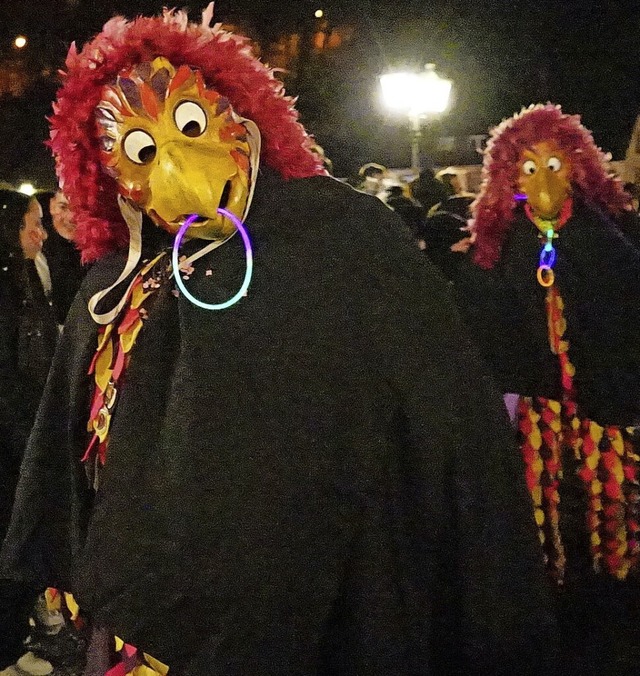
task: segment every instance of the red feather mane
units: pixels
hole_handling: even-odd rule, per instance
[[[256,122],[262,136],[261,160],[285,178],[301,178],[326,173],[318,156],[311,151],[312,141],[299,122],[293,99],[286,96],[281,82],[275,78],[273,72],[252,54],[249,40],[224,31],[219,24],[211,27],[189,23],[184,12],[165,11],[162,17],[142,17],[130,22],[121,17],[110,19],[99,34],[78,53],[73,43],[66,59],[67,73],[61,72],[63,84],[54,103],[49,144],[56,159],[56,170],[61,186],[68,198],[77,223],[77,242],[86,263],[128,244],[128,231],[117,206],[117,188],[115,180],[101,169],[99,143],[95,129],[94,110],[100,101],[103,86],[114,81],[122,70],[164,55],[177,69],[184,64],[200,71],[207,85],[229,100],[237,114]]]

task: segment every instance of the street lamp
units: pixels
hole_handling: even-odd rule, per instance
[[[384,74],[380,78],[383,99],[387,107],[393,112],[408,115],[411,127],[411,140],[412,168],[417,174],[420,170],[419,155],[422,120],[429,116],[433,116],[444,112],[448,107],[452,84],[450,80],[442,78],[436,73],[434,64],[427,64],[422,72],[395,72]]]
[[[20,192],[28,196],[33,196],[36,192],[36,190],[32,183],[25,182],[20,184],[18,188],[18,192]]]
[[[22,35],[18,35],[15,39],[14,41],[14,45],[17,49],[21,49],[25,47],[27,43],[27,39],[26,37]]]

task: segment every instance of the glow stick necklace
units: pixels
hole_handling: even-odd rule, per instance
[[[553,238],[556,236],[553,227],[549,227],[546,232],[546,242],[540,251],[539,262],[539,266],[537,270],[537,279],[541,286],[548,288],[553,285],[555,278],[553,269],[556,259],[556,251],[553,245]]]
[[[223,303],[216,304],[204,302],[196,298],[188,291],[181,278],[178,257],[179,248],[185,233],[191,224],[198,218],[197,214],[190,215],[180,228],[175,238],[172,251],[172,264],[176,283],[179,289],[189,301],[201,308],[209,310],[220,310],[228,308],[237,302],[245,295],[251,281],[253,269],[253,256],[251,244],[248,234],[241,220],[234,213],[219,207],[216,212],[232,221],[240,233],[245,247],[246,261],[246,273],[242,284],[238,292],[231,298]]]

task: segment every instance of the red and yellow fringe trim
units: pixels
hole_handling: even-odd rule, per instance
[[[167,676],[169,672],[169,667],[147,653],[143,652],[116,636],[114,648],[120,660],[104,674],[106,676]],[[47,610],[52,611],[66,611],[70,619],[79,630],[85,626],[79,607],[72,594],[53,588],[47,588],[45,592],[45,599]]]
[[[575,370],[568,357],[569,343],[565,338],[566,326],[563,301],[556,287],[549,287],[546,298],[550,348],[559,358],[563,396],[562,402],[543,398],[520,397],[518,408],[518,424],[527,485],[533,501],[535,519],[547,567],[552,578],[559,584],[563,583],[566,559],[560,533],[560,505],[559,484],[562,479],[562,452],[572,452],[579,465],[578,475],[585,484],[588,496],[586,523],[590,539],[590,551],[595,571],[603,570],[619,579],[624,579],[637,561],[640,553],[640,520],[639,516],[640,486],[638,479],[638,456],[630,432],[615,426],[602,427],[593,421],[579,416],[575,399],[573,380]]]

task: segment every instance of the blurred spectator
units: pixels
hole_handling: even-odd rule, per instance
[[[44,245],[43,251],[48,261],[51,274],[53,293],[53,300],[57,315],[58,324],[63,324],[71,304],[79,288],[86,271],[81,262],[80,254],[74,245],[75,231],[75,226],[68,202],[61,190],[54,193],[42,193],[37,196],[45,215],[43,222],[49,235]]]
[[[470,205],[474,198],[470,197],[454,196],[433,207],[426,220],[425,225],[418,237],[420,247],[450,282],[455,282],[460,266],[473,241],[468,222]]]
[[[357,188],[361,191],[371,195],[378,196],[384,189],[384,180],[387,171],[385,167],[379,164],[373,163],[367,163],[360,168],[359,173],[360,182]]]
[[[387,205],[399,215],[407,226],[416,240],[425,227],[425,216],[422,207],[405,195],[401,186],[395,185],[387,189],[385,201]]]
[[[436,179],[440,181],[444,185],[447,192],[447,196],[452,196],[464,193],[460,178],[457,172],[452,168],[448,168],[438,172],[436,175]]]
[[[432,169],[424,169],[411,186],[412,195],[423,207],[425,214],[433,207],[447,198],[449,194],[446,188],[442,182],[436,179],[435,175]]]
[[[317,143],[314,143],[311,148],[314,153],[318,155],[322,162],[327,172],[331,175],[333,175],[333,164],[330,158],[327,157],[325,153],[324,148]]]
[[[55,312],[50,298],[52,287],[46,259],[42,253],[43,243],[47,236],[42,225],[42,210],[37,200],[13,191],[0,191],[0,478],[0,541],[4,539],[10,516],[22,456],[47,376],[58,334]],[[24,650],[21,643],[29,629],[27,619],[34,595],[21,584],[0,580],[0,668],[12,663]]]
[[[448,198],[436,206],[436,207],[433,211],[433,215],[439,212],[444,212],[454,214],[467,221],[471,218],[471,205],[476,197],[473,196],[466,193],[461,195],[455,195]]]

